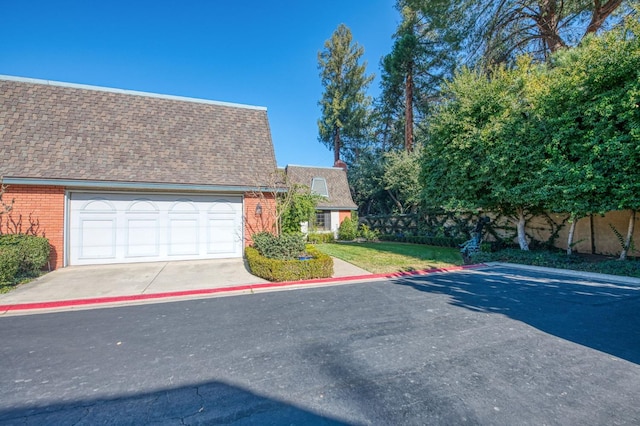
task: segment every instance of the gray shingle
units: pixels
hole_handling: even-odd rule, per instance
[[[0,177],[28,178],[231,186],[266,186],[276,165],[266,109],[208,103],[204,101],[165,98],[154,95],[120,93],[104,90],[0,79],[0,152],[2,160]]]
[[[323,178],[326,180],[329,199],[318,203],[318,208],[323,209],[341,209],[339,210],[357,209],[357,205],[353,201],[347,179],[347,174],[343,169],[339,168],[309,167],[288,165],[286,168],[286,174],[292,182],[304,185],[311,187],[313,178]]]

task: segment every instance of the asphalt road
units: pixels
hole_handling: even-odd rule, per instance
[[[92,424],[323,424],[640,425],[640,286],[593,281],[498,267],[484,269],[435,274],[418,278],[138,306],[0,318],[0,424]]]

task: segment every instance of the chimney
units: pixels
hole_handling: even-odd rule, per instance
[[[332,167],[338,168],[342,168],[346,173],[347,171],[347,164],[341,160],[337,160],[334,164],[335,165]]]

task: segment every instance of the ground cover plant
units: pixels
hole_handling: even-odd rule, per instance
[[[471,256],[471,263],[502,262],[566,269],[589,272],[635,277],[640,278],[640,260],[636,259],[619,260],[618,258],[606,256],[571,254],[573,255],[568,255],[563,251],[533,250],[527,252],[516,249],[507,249],[494,252],[480,252]]]
[[[457,248],[442,247],[392,242],[364,242],[362,243],[346,243],[320,244],[316,246],[319,251],[353,264],[372,273],[387,273],[438,268],[443,268],[462,265],[462,258]]]

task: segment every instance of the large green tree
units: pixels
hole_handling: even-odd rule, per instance
[[[376,105],[378,132],[382,137],[384,147],[392,148],[402,146],[409,152],[413,150],[416,126],[428,114],[429,108],[437,99],[440,86],[444,78],[451,76],[455,66],[455,56],[460,38],[454,30],[450,29],[443,31],[438,17],[445,16],[450,2],[430,2],[431,12],[428,16],[421,9],[414,9],[407,0],[398,0],[395,7],[401,12],[402,20],[394,36],[392,51],[381,60],[381,94]]]
[[[516,225],[518,240],[521,249],[528,250],[525,228],[527,214],[541,209],[542,204],[537,176],[543,166],[544,152],[537,126],[530,118],[530,105],[527,98],[526,83],[537,78],[537,69],[525,58],[515,68],[494,67],[489,74],[467,69],[460,72],[445,88],[446,100],[431,121],[428,146],[423,150],[422,171],[421,179],[424,186],[424,199],[429,206],[497,211],[512,216]]]
[[[573,230],[576,219],[587,214],[626,209],[631,211],[628,229],[620,257],[625,258],[630,247],[636,212],[640,207],[640,138],[640,23],[630,18],[625,25],[598,37],[589,37],[576,49],[560,52],[553,57],[548,72],[548,92],[537,104],[548,134],[549,168],[541,178],[547,181],[549,209],[571,213]]]
[[[445,100],[430,121],[429,146],[423,153],[422,178],[426,200],[436,206],[478,208],[515,214],[520,248],[527,249],[524,233],[525,212],[542,209],[571,214],[572,224],[568,244],[571,248],[575,221],[582,216],[614,210],[631,210],[629,224],[621,256],[625,257],[630,247],[636,212],[640,207],[640,104],[640,22],[630,18],[626,25],[599,36],[589,36],[577,48],[555,52],[549,64],[535,65],[528,56],[520,57],[514,67],[494,66],[488,72],[463,70],[445,87]]]
[[[340,24],[329,39],[325,42],[323,50],[318,53],[318,65],[324,91],[319,104],[321,108],[321,117],[318,121],[319,133],[319,140],[333,150],[335,163],[342,159],[351,164],[357,156],[359,147],[369,138],[369,113],[368,108],[371,102],[370,97],[365,92],[373,79],[373,75],[367,76],[366,71],[366,61],[361,61],[365,49],[354,41],[350,30],[345,24]]]

